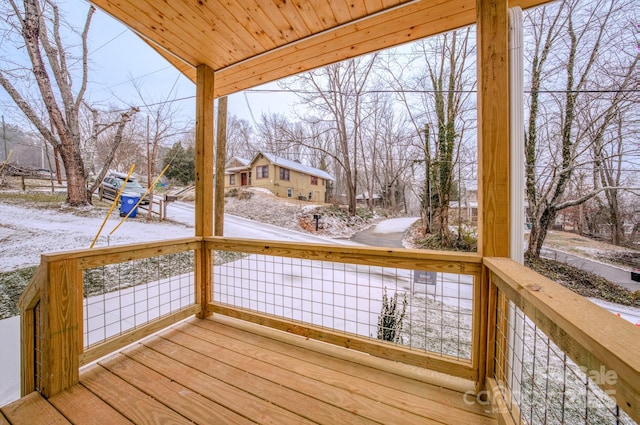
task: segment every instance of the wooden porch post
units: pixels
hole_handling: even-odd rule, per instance
[[[41,295],[42,328],[41,347],[41,383],[40,392],[48,398],[78,383],[79,379],[79,356],[83,349],[81,316],[82,296],[82,273],[74,259],[51,262],[47,263],[48,284],[43,285]]]
[[[214,175],[213,171],[214,151],[214,70],[205,64],[201,64],[197,68],[196,101],[196,146],[195,169],[195,236],[200,237],[213,236],[213,193]],[[203,244],[196,257],[196,269],[197,301],[201,306],[201,313],[197,316],[202,318],[208,315],[207,308],[211,298],[212,280],[212,260],[213,254],[211,250],[206,248]]]
[[[510,194],[509,87],[508,4],[507,0],[476,0],[477,16],[478,130],[479,210],[478,209],[479,254],[486,256],[508,257],[510,253]],[[479,378],[476,386],[478,391],[484,388],[487,373],[493,368],[495,321],[495,310],[496,300],[491,298],[496,296],[496,291],[490,290],[488,273],[484,270],[476,305],[481,323],[477,323],[480,343],[474,357],[474,365],[478,366]]]

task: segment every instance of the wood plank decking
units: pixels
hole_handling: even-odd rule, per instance
[[[410,368],[355,352],[220,316],[213,319],[189,319],[82,370],[79,384],[46,400],[35,392],[1,409],[0,424],[64,423],[113,425],[126,423],[147,424],[170,423],[236,424],[432,424],[495,424],[495,418],[483,412],[480,405],[466,403],[461,391],[447,389],[412,378],[401,371]],[[374,366],[382,362],[389,364],[383,370]]]

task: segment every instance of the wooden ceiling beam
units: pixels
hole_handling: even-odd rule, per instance
[[[368,15],[372,10],[403,4],[408,0],[374,0],[325,2],[313,0],[328,7],[310,10],[290,2],[279,7],[270,0],[246,0],[222,7],[215,2],[205,2],[203,7],[176,1],[150,12],[152,7],[143,1],[91,0],[98,6],[128,25],[189,79],[196,82],[196,67],[205,63],[214,70],[216,75],[215,97],[220,97],[333,63],[473,24],[476,20],[476,0],[422,0]],[[524,9],[547,3],[549,0],[511,0],[508,6],[519,6]],[[318,25],[335,25],[330,29],[313,34],[322,28]],[[220,23],[220,16],[225,16],[229,22]],[[212,6],[225,9],[213,11]],[[212,16],[200,16],[204,11]]]

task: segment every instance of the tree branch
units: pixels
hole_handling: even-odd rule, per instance
[[[36,112],[31,106],[21,95],[9,81],[5,78],[4,74],[0,71],[0,84],[11,97],[16,104],[25,115],[36,127],[41,134],[52,146],[57,148],[59,146],[59,142],[54,135],[36,113]]]
[[[580,205],[596,196],[603,191],[608,190],[638,190],[638,188],[620,187],[603,187],[596,189],[577,199],[568,201],[561,203],[555,205],[554,210],[558,211],[574,206]]]

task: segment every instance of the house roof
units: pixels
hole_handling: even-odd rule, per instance
[[[227,163],[231,163],[231,162],[235,161],[243,165],[247,166],[252,161],[249,159],[247,159],[236,156],[234,156],[228,160],[227,159]]]
[[[262,152],[259,152],[251,161],[251,165],[261,155],[274,164],[282,167],[298,171],[298,172],[322,178],[326,180],[335,181],[335,178],[328,173],[322,170],[306,165],[302,164],[298,162],[278,157],[274,155]]]
[[[191,80],[196,82],[196,67],[206,63],[215,73],[214,97],[219,97],[346,59],[469,25],[476,21],[476,0],[316,0],[312,1],[208,0],[195,1],[191,0],[90,0],[94,5],[124,23]],[[511,0],[508,7],[519,6],[524,9],[548,2],[548,0]]]
[[[232,174],[239,171],[245,170],[249,167],[250,160],[236,156],[234,156],[227,160],[225,164],[225,174]],[[235,164],[232,167],[231,164]]]

